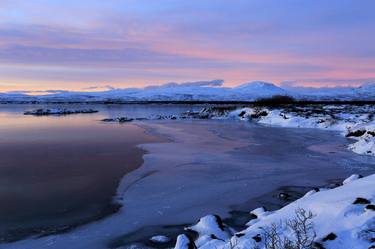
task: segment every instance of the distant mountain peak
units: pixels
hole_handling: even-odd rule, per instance
[[[281,89],[281,88],[272,83],[263,81],[253,81],[251,82],[245,83],[237,87],[238,88],[274,88]]]

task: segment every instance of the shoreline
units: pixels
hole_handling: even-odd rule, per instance
[[[200,105],[204,104],[213,105],[244,105],[265,106],[269,106],[282,107],[288,105],[295,106],[302,105],[332,105],[330,104],[339,105],[375,105],[375,100],[357,100],[318,100],[317,101],[311,100],[296,100],[292,103],[288,102],[284,103],[267,103],[256,101],[214,101],[206,100],[178,101],[180,100],[172,101],[157,101],[159,100],[151,101],[110,101],[8,101],[0,100],[0,105],[17,104],[34,105],[49,105],[53,104],[60,105],[66,104],[99,105],[151,105],[155,104],[160,105],[171,105],[169,104],[178,105]]]

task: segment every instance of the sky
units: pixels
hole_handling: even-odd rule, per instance
[[[357,85],[375,80],[375,1],[371,0],[231,0],[51,0],[0,0],[0,91],[61,89],[66,90],[87,90],[111,88],[140,87],[165,83],[219,79],[224,79],[227,87],[255,80],[269,81],[281,85],[328,86]]]

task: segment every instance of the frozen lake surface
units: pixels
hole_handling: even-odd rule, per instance
[[[0,227],[3,231],[26,222],[31,228],[42,220],[48,223],[63,222],[68,223],[92,215],[101,210],[100,205],[108,205],[113,195],[123,206],[117,213],[76,228],[68,232],[37,238],[32,238],[0,246],[7,248],[107,248],[120,238],[145,227],[193,223],[200,217],[214,212],[226,218],[232,207],[247,203],[246,208],[257,207],[256,198],[282,186],[316,186],[324,184],[331,180],[344,178],[353,173],[366,174],[375,173],[375,161],[371,158],[354,154],[345,148],[349,141],[336,132],[313,129],[294,129],[265,127],[244,122],[227,120],[139,121],[127,124],[103,123],[98,120],[118,116],[143,117],[156,114],[170,115],[201,108],[199,106],[147,105],[89,106],[100,111],[96,114],[77,115],[58,117],[26,117],[22,115],[23,111],[36,108],[35,106],[0,106],[0,146],[2,157],[0,183],[0,194],[8,198],[7,204],[0,207],[0,214],[9,220]],[[69,213],[60,221],[54,212],[50,212],[57,203],[63,203],[72,209],[77,208],[78,213]],[[94,212],[85,205],[87,196],[98,208]],[[42,200],[37,207],[30,206],[38,197]],[[19,214],[29,213],[30,221]],[[27,195],[24,191],[33,191]]]

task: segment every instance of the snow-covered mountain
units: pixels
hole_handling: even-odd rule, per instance
[[[253,94],[262,96],[269,95],[279,95],[286,94],[285,90],[271,83],[260,81],[256,81],[252,82],[246,83],[232,89],[234,91],[241,93]]]
[[[375,83],[369,84],[365,84],[359,87],[324,87],[320,88],[304,87],[279,87],[272,83],[257,81],[246,83],[236,87],[223,87],[223,80],[214,80],[212,81],[205,81],[181,83],[169,83],[158,86],[151,86],[143,88],[135,88],[113,89],[97,92],[61,91],[49,91],[42,95],[30,95],[26,92],[18,92],[0,93],[0,101],[8,101],[29,102],[33,101],[44,102],[82,102],[105,101],[253,101],[260,98],[269,97],[276,95],[287,95],[295,97],[296,99],[317,100],[375,100]]]

